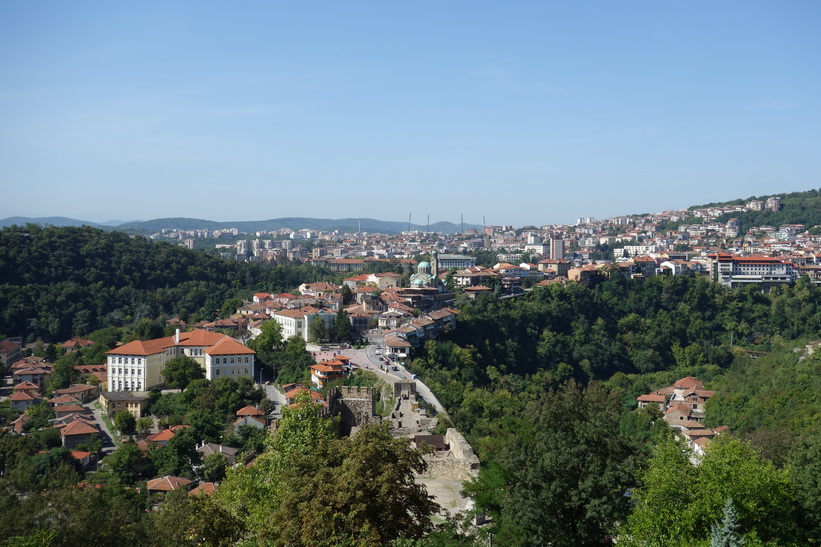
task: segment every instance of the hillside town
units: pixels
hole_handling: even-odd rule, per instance
[[[669,211],[651,214],[622,216],[599,220],[588,217],[579,218],[574,225],[553,225],[522,227],[486,225],[482,229],[470,228],[454,235],[414,230],[395,235],[374,233],[283,229],[245,235],[234,229],[181,231],[170,229],[151,235],[156,239],[174,240],[194,249],[202,239],[235,241],[215,244],[222,258],[266,262],[299,261],[325,267],[334,272],[367,271],[385,262],[413,267],[415,258],[438,253],[438,272],[452,272],[454,284],[472,288],[466,293],[477,295],[495,278],[509,291],[558,278],[585,281],[595,270],[614,266],[630,277],[644,277],[664,274],[675,275],[706,274],[723,285],[733,287],[754,284],[766,287],[793,282],[804,275],[821,284],[821,235],[808,235],[809,226],[799,224],[765,225],[742,228],[739,219],[717,220],[747,212],[778,212],[783,205],[779,196],[762,200],[750,200],[744,204]],[[477,267],[477,255],[482,251],[492,253],[493,263]]]

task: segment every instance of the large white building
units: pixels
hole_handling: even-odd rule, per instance
[[[330,328],[336,317],[336,313],[309,306],[295,310],[281,310],[274,313],[273,318],[280,324],[284,340],[293,337],[299,337],[306,341],[311,341],[310,329],[309,329],[311,321],[315,318],[325,321],[326,329]]]
[[[253,378],[255,352],[226,335],[198,329],[193,331],[182,333],[178,330],[174,336],[145,341],[133,341],[107,352],[108,387],[110,392],[123,391],[142,391],[149,390],[164,383],[162,372],[167,362],[177,357],[186,356],[192,358],[202,366],[208,380],[226,376],[235,378],[244,377]]]
[[[454,268],[458,269],[462,269],[474,267],[476,264],[476,258],[472,256],[449,254],[438,254],[438,271],[449,271]]]
[[[736,256],[725,253],[715,253],[708,255],[710,272],[712,279],[725,286],[736,287],[751,284],[755,284],[765,287],[777,284],[785,284],[792,283],[796,277],[793,265],[790,261],[779,258],[762,256]]]

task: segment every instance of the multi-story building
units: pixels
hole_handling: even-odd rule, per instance
[[[781,258],[761,256],[737,256],[726,253],[713,253],[708,255],[709,263],[709,272],[713,280],[725,286],[736,287],[751,284],[757,284],[765,288],[778,284],[792,283],[795,279],[795,271],[792,263]]]
[[[282,310],[274,313],[273,318],[280,324],[282,332],[283,338],[299,337],[306,341],[310,341],[311,335],[309,327],[311,322],[315,318],[324,321],[327,329],[329,328],[336,317],[336,313],[331,312],[310,306],[299,309]]]
[[[255,352],[226,335],[198,329],[193,331],[182,333],[178,330],[174,336],[144,341],[133,341],[107,352],[108,388],[110,392],[125,391],[142,391],[149,390],[164,383],[163,370],[169,360],[183,356],[190,357],[202,366],[207,380],[225,376],[253,378]]]
[[[476,266],[476,257],[471,256],[452,254],[438,254],[438,271],[449,271],[454,268],[461,269],[470,268]]]

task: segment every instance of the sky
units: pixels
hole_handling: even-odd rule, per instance
[[[0,216],[65,216],[94,222],[179,217],[229,221],[295,217],[330,218],[362,217],[398,221],[445,221],[516,226],[572,223],[580,216],[600,218],[660,211],[711,202],[821,187],[821,1],[667,1],[579,2],[386,1],[340,2],[0,2]]]

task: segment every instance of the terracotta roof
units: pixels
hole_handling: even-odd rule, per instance
[[[68,404],[66,405],[61,405],[55,408],[55,412],[64,413],[90,412],[90,410],[82,406],[75,404]]]
[[[175,345],[172,336],[158,339],[145,341],[133,341],[111,350],[106,353],[109,355],[137,355],[144,356],[153,355],[164,352],[167,348]]]
[[[204,352],[209,355],[234,355],[238,354],[255,355],[255,351],[236,341],[229,337],[224,337]]]
[[[99,433],[98,429],[87,424],[84,421],[76,420],[63,427],[60,431],[62,436],[86,435]]]
[[[651,394],[645,394],[637,397],[637,401],[642,402],[649,402],[662,403],[666,401],[666,399],[663,395]]]
[[[210,495],[215,492],[217,487],[215,483],[211,482],[205,482],[189,492],[189,495],[196,495],[203,494]]]
[[[41,387],[29,381],[25,381],[14,386],[13,389],[15,391],[39,391]]]
[[[66,394],[79,393],[91,390],[96,390],[98,387],[88,384],[74,384],[67,388],[54,390],[53,394],[58,395]]]
[[[180,334],[180,341],[178,345],[183,346],[212,346],[216,344],[221,340],[225,338],[230,338],[223,334],[200,329],[196,329],[192,331]]]
[[[150,491],[170,491],[187,487],[192,481],[181,477],[169,476],[166,476],[148,481],[147,488]]]
[[[11,352],[15,350],[20,349],[20,345],[17,344],[8,340],[0,340],[0,352]]]
[[[257,407],[249,405],[238,410],[236,413],[237,416],[263,416],[266,414],[262,410]]]
[[[40,398],[39,396],[35,397],[31,395],[25,391],[18,391],[14,393],[8,398],[12,401],[25,401],[36,400]]]
[[[703,385],[703,383],[694,377],[690,376],[679,380],[674,384],[674,388],[679,389],[689,389],[691,390],[696,389],[700,389]]]

